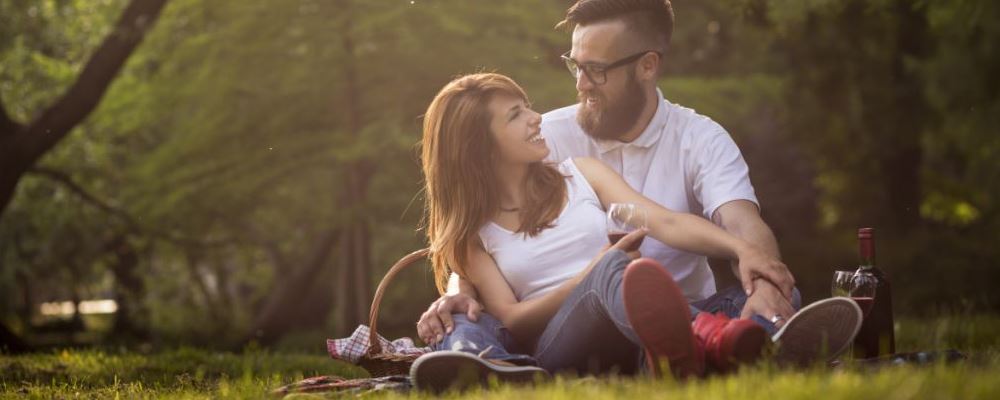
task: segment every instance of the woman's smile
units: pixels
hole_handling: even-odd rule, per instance
[[[527,141],[530,143],[535,144],[540,143],[544,144],[545,142],[545,138],[538,132],[529,137]]]

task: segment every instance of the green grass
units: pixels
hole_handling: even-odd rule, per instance
[[[928,350],[954,348],[969,354],[969,360],[949,365],[909,366],[883,368],[878,370],[844,370],[814,369],[802,371],[780,370],[766,363],[744,369],[738,374],[685,383],[644,378],[561,378],[533,388],[495,387],[486,391],[446,396],[497,399],[607,399],[632,398],[709,399],[735,398],[742,399],[890,399],[933,398],[945,399],[1000,398],[1000,327],[1000,316],[965,316],[921,320],[903,319],[897,327],[899,351]],[[363,376],[364,372],[354,367],[331,360],[322,354],[289,354],[250,350],[239,354],[211,352],[197,349],[180,349],[150,354],[93,350],[69,350],[19,356],[0,356],[0,398],[264,398],[272,388],[310,376],[319,375]],[[404,394],[376,394],[383,398],[428,398],[432,396],[415,393]],[[313,398],[318,396],[296,395],[301,398]]]

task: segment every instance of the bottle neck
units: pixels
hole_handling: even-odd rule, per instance
[[[875,265],[875,258],[874,239],[871,234],[866,235],[859,235],[859,243],[860,269],[872,269]]]

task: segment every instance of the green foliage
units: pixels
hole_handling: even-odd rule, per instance
[[[927,17],[930,31],[943,42],[931,58],[921,66],[921,71],[927,82],[927,101],[939,112],[940,121],[928,129],[923,145],[928,152],[928,167],[924,172],[924,179],[931,187],[921,208],[921,214],[930,220],[949,226],[987,225],[986,231],[995,231],[998,227],[996,219],[997,195],[1000,191],[1000,167],[995,160],[1000,154],[1000,138],[994,134],[983,134],[1000,123],[1000,100],[997,95],[1000,84],[990,71],[1000,67],[1000,58],[997,54],[997,43],[989,39],[1000,36],[997,27],[987,21],[1000,16],[1000,8],[992,1],[962,1],[947,5],[932,3],[928,6]]]

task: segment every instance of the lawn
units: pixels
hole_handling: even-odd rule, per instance
[[[780,370],[766,363],[744,369],[738,374],[686,383],[642,378],[560,379],[533,388],[497,387],[481,392],[450,395],[454,397],[495,398],[596,399],[637,398],[705,399],[726,398],[753,399],[891,399],[932,398],[949,399],[1000,399],[1000,316],[964,315],[931,319],[904,319],[897,326],[898,346],[901,351],[945,349],[957,349],[967,354],[970,359],[949,365],[897,366],[876,369],[814,369],[802,371]],[[364,371],[332,360],[321,354],[286,354],[250,349],[239,354],[211,352],[198,349],[183,348],[149,354],[120,351],[92,350],[68,350],[20,356],[0,356],[0,398],[263,398],[272,389],[308,376],[332,374],[348,377],[365,376]],[[421,398],[429,395],[388,393],[375,396],[390,398]],[[320,398],[312,395],[294,395],[299,398]]]

